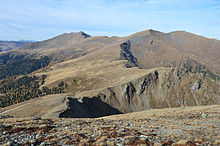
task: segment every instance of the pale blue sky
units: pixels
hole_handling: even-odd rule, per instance
[[[42,40],[50,38],[65,32],[72,32],[83,31],[91,35],[125,36],[136,32],[145,30],[150,28],[164,32],[167,32],[179,30],[183,30],[194,33],[213,38],[220,39],[220,0],[1,0],[0,11],[0,40],[19,40],[23,39],[30,40]]]

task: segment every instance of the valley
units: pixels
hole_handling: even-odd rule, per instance
[[[66,33],[44,41],[29,43],[11,50],[0,52],[0,140],[0,144],[11,142],[10,144],[39,144],[62,145],[66,144],[113,145],[119,144],[132,145],[142,144],[151,145],[205,145],[209,144],[218,145],[220,140],[219,134],[220,98],[220,41],[208,38],[183,31],[165,33],[150,29],[124,37],[91,36],[83,32]]]

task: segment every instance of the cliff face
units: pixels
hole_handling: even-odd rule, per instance
[[[133,54],[133,50],[132,50],[130,41],[127,41],[121,44],[120,45],[121,50],[120,51],[120,59],[124,60],[128,60],[125,65],[125,66],[129,68],[131,67],[138,66],[137,59],[138,58],[135,58]]]
[[[118,109],[122,112],[126,113],[130,112],[139,111],[152,108],[164,108],[171,107],[188,106],[203,105],[216,104],[220,103],[220,88],[219,83],[209,77],[205,77],[202,73],[189,73],[185,70],[181,69],[165,69],[163,70],[157,70],[149,74],[142,77],[119,86],[108,88],[102,91],[98,96],[104,101],[109,104],[113,107]]]
[[[116,86],[107,88],[101,91],[95,96],[92,97],[92,99],[100,100],[102,103],[106,103],[114,110],[108,111],[106,115],[116,114],[120,112],[115,112],[116,109],[122,113],[126,113],[139,111],[148,109],[177,107],[202,105],[219,104],[220,102],[220,86],[219,81],[214,80],[210,77],[202,73],[191,73],[184,69],[171,69],[167,68],[165,69],[158,69],[150,73],[139,78],[126,83]],[[68,117],[75,117],[74,111],[78,111],[77,106],[71,106],[70,104],[68,108],[73,112],[68,112]],[[95,101],[93,100],[88,101],[84,102],[87,97],[82,97],[81,103],[83,106],[87,105],[94,105],[89,101]],[[108,107],[103,109],[99,107],[98,111],[101,112],[106,113],[106,109],[112,109]],[[90,117],[96,117],[101,114],[97,114],[99,115],[87,116]],[[65,114],[61,114],[61,115],[65,117]],[[92,107],[95,108],[95,105]]]
[[[55,87],[62,81],[68,85],[66,92],[69,93],[67,103],[62,103],[62,111],[53,110],[61,117],[97,117],[120,113],[124,113],[137,111],[154,108],[159,108],[189,106],[199,105],[220,104],[220,74],[220,56],[220,41],[206,38],[185,32],[180,32],[164,33],[152,30],[142,31],[126,37],[111,37],[99,36],[91,37],[82,32],[76,33],[64,34],[51,39],[40,42],[31,43],[14,50],[0,53],[0,65],[3,70],[3,75],[11,72],[13,76],[30,73],[37,76],[46,75],[45,83],[41,87],[45,86],[51,88]],[[42,56],[46,58],[46,65],[40,66],[33,70],[23,73],[24,69],[33,69],[33,65],[28,60],[33,59],[38,65],[39,61],[35,61]],[[17,63],[24,68],[21,68],[12,70]],[[46,66],[43,70],[41,68]]]

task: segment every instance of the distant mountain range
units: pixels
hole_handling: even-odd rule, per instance
[[[0,41],[0,52],[12,50],[16,48],[27,44],[32,42],[34,41],[21,40],[19,41]]]
[[[16,113],[16,109],[12,114],[16,117],[35,116],[36,110],[40,111],[41,106],[39,103],[43,102],[42,106],[46,104],[54,103],[52,106],[39,113],[39,116],[52,117],[97,117],[120,113],[125,113],[144,110],[154,108],[162,108],[173,107],[220,104],[220,41],[208,38],[183,31],[176,31],[168,33],[164,33],[151,29],[123,37],[91,36],[83,32],[71,33],[66,33],[44,41],[15,45],[15,49],[8,51],[0,52],[0,86],[2,99],[1,104],[2,107],[11,105],[20,102],[41,96],[46,96],[35,101],[30,100],[29,105],[35,107],[35,104],[39,104],[32,112],[21,114]],[[59,93],[59,95],[53,95]]]

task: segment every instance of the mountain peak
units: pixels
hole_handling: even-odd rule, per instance
[[[150,29],[145,31],[152,35],[157,34],[164,34],[161,32],[156,30]]]
[[[75,33],[73,32],[71,33],[81,36],[85,37],[83,38],[91,37],[91,36],[82,31],[78,31],[80,32],[75,32]]]
[[[151,33],[157,32],[158,31],[151,29],[147,29],[149,30],[145,30]]]
[[[133,34],[128,37],[133,37],[136,36],[134,37],[140,36],[138,37],[143,36],[145,36],[143,37],[148,36],[160,36],[164,34],[164,33],[161,32],[156,30],[150,29],[147,30],[141,31]]]

